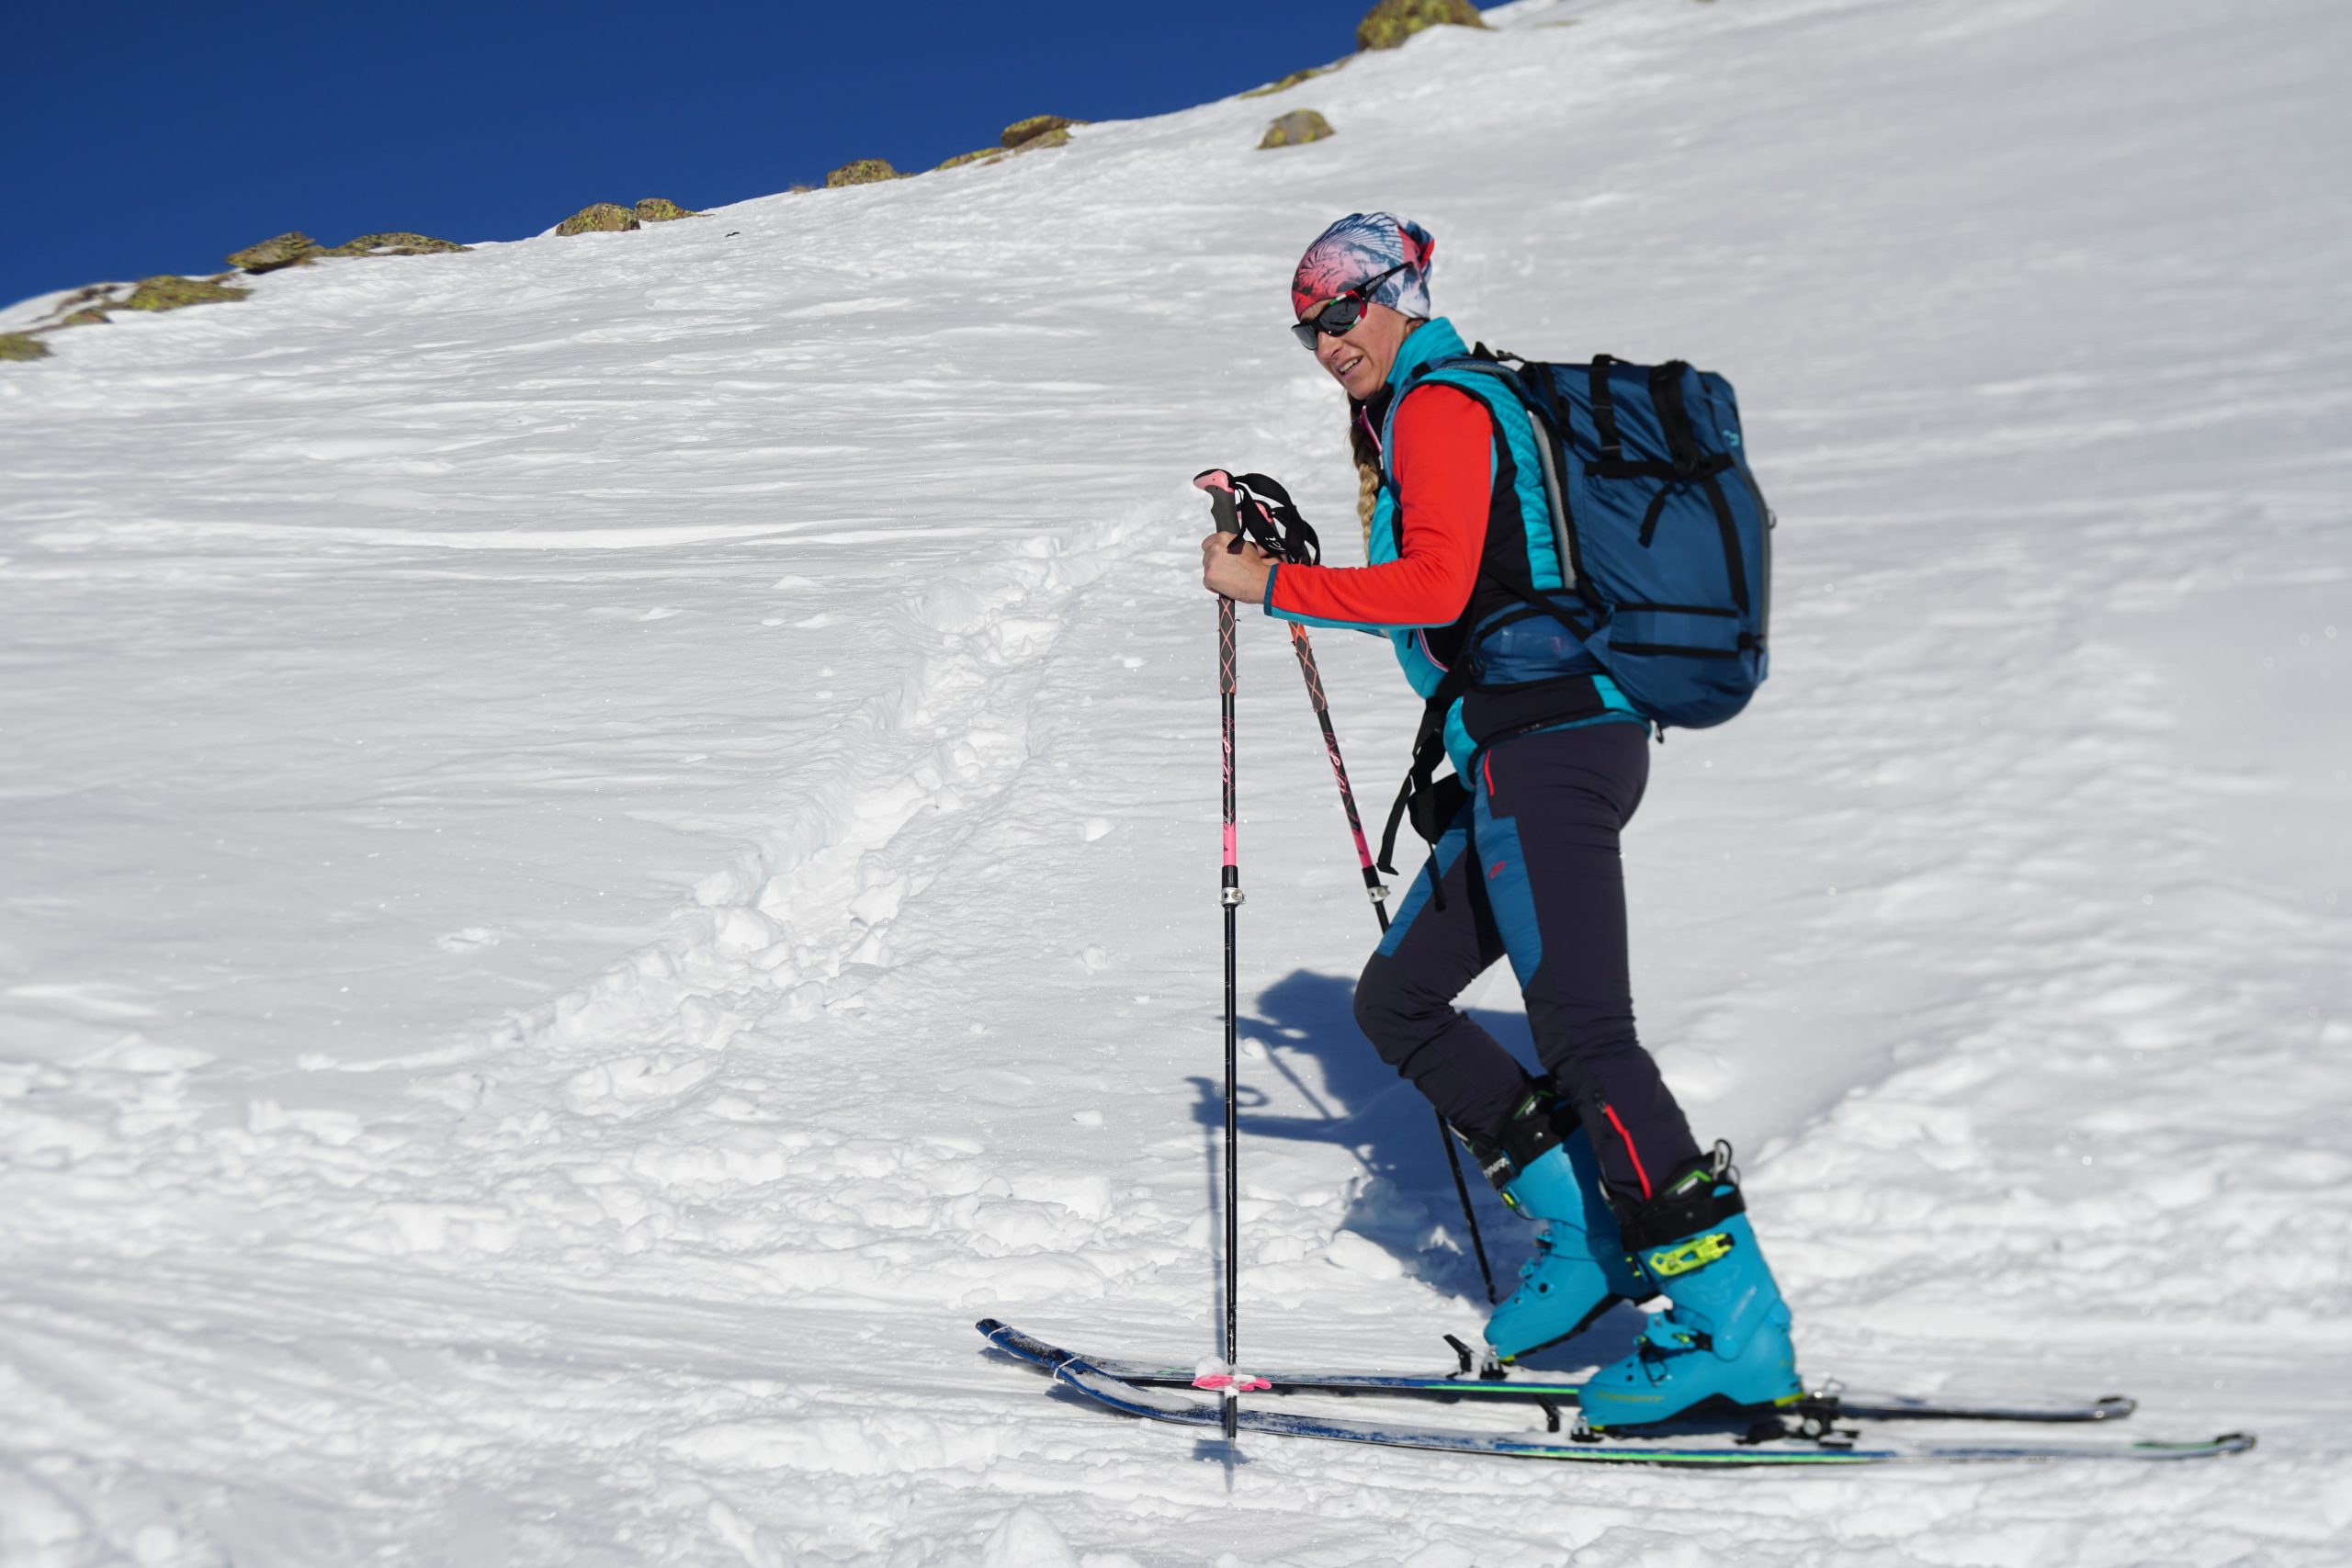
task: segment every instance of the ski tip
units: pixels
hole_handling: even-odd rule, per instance
[[[1055,1372],[1069,1363],[1077,1363],[1080,1370],[1091,1370],[1071,1352],[1048,1344],[993,1318],[980,1320],[976,1326],[996,1349]]]
[[[2137,1409],[2137,1400],[2132,1397],[2121,1395],[2109,1395],[2100,1397],[2094,1402],[2092,1418],[2098,1420],[2121,1419],[2132,1416]]]

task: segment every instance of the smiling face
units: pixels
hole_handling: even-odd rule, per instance
[[[1369,305],[1354,327],[1340,337],[1317,336],[1316,353],[1318,362],[1357,401],[1368,400],[1385,382],[1399,348],[1415,321],[1388,307],[1375,303]]]

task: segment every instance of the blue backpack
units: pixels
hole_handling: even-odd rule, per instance
[[[1735,393],[1726,379],[1678,360],[1648,368],[1599,355],[1588,365],[1548,364],[1488,354],[1481,344],[1472,355],[1439,362],[1494,375],[1511,386],[1549,438],[1537,443],[1559,554],[1595,619],[1583,641],[1634,707],[1660,725],[1697,728],[1720,724],[1739,713],[1767,675],[1770,599],[1770,536],[1775,520],[1747,463]]]

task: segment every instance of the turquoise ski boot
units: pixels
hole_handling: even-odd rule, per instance
[[[1601,1196],[1600,1173],[1585,1133],[1577,1126],[1561,1139],[1551,1097],[1539,1087],[1523,1100],[1504,1134],[1504,1149],[1481,1162],[1513,1211],[1543,1224],[1534,1257],[1520,1269],[1521,1288],[1492,1314],[1484,1334],[1498,1359],[1509,1360],[1577,1334],[1618,1300],[1641,1300],[1652,1293],[1625,1255],[1616,1218]]]
[[[1666,1313],[1653,1314],[1634,1355],[1603,1369],[1585,1384],[1580,1400],[1585,1425],[1598,1430],[1657,1423],[1713,1403],[1756,1408],[1790,1404],[1803,1395],[1790,1332],[1792,1318],[1750,1229],[1726,1146],[1719,1144],[1713,1158],[1685,1168],[1667,1190],[1629,1218],[1625,1227],[1638,1268],[1671,1305]]]

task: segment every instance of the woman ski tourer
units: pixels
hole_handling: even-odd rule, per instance
[[[1220,534],[1203,541],[1206,587],[1280,619],[1385,633],[1422,698],[1465,660],[1476,682],[1435,719],[1463,795],[1356,987],[1354,1017],[1378,1051],[1459,1130],[1511,1209],[1544,1224],[1518,1291],[1491,1315],[1485,1337],[1504,1361],[1578,1333],[1616,1302],[1666,1297],[1632,1355],[1602,1370],[1583,1391],[1584,1419],[1596,1429],[1655,1423],[1709,1402],[1763,1406],[1800,1395],[1787,1309],[1754,1237],[1725,1145],[1703,1152],[1634,1029],[1619,836],[1645,793],[1652,730],[1565,621],[1537,611],[1548,603],[1579,615],[1587,607],[1564,583],[1535,444],[1543,436],[1507,381],[1453,363],[1468,351],[1453,325],[1430,312],[1431,236],[1388,213],[1353,214],[1333,224],[1306,249],[1292,279],[1293,333],[1347,392],[1369,563],[1360,568],[1282,564]],[[1544,1076],[1536,1078],[1453,1001],[1503,956],[1512,963]]]

